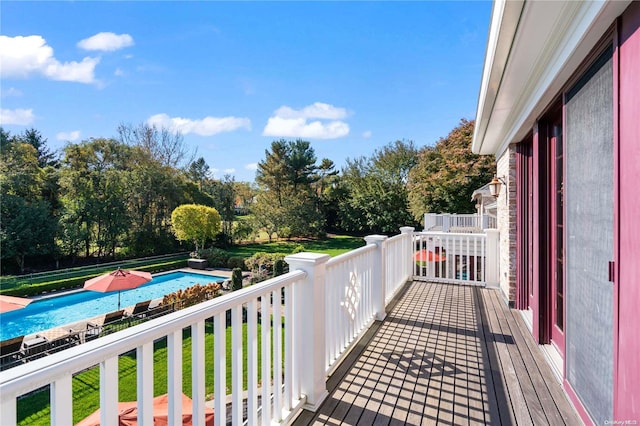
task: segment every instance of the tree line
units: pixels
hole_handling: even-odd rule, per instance
[[[3,273],[23,272],[29,268],[56,267],[61,260],[66,264],[90,260],[145,256],[192,249],[180,245],[171,227],[171,214],[177,206],[192,204],[214,207],[220,215],[221,231],[211,243],[220,247],[255,238],[261,231],[269,238],[322,237],[328,232],[344,232],[353,234],[394,233],[403,225],[418,225],[424,212],[472,212],[471,193],[491,179],[495,165],[492,158],[473,155],[470,151],[473,122],[462,119],[459,125],[434,145],[417,148],[412,141],[394,141],[375,151],[372,155],[349,159],[341,170],[337,170],[333,161],[326,158],[318,160],[311,144],[303,140],[276,140],[271,143],[257,169],[255,183],[238,182],[231,176],[214,179],[205,160],[190,153],[181,135],[154,126],[123,124],[117,128],[117,138],[95,138],[67,144],[60,152],[51,152],[39,131],[32,128],[14,136],[0,127],[0,253]],[[238,219],[238,212],[251,214]]]

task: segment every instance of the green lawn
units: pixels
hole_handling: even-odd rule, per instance
[[[73,420],[75,424],[99,408],[99,367],[95,367],[73,377]],[[49,389],[26,396],[18,401],[18,425],[50,425]],[[134,352],[127,355],[121,356],[119,360],[119,401],[133,401],[137,400],[136,369],[136,357]],[[154,344],[154,397],[167,392],[167,354],[166,339],[161,339]],[[214,367],[213,363],[214,345],[213,324],[209,320],[206,324],[205,347],[205,371],[210,372],[205,378],[205,387],[208,400],[212,398],[214,390],[213,375]],[[185,330],[183,337],[183,391],[187,396],[191,397],[192,374],[191,369],[191,339],[189,330]],[[227,359],[226,380],[227,394],[232,391],[231,349],[231,326],[226,329],[227,348],[226,355]],[[246,324],[243,324],[244,369],[243,389],[247,390],[247,381]],[[261,325],[258,323],[258,349],[261,343]],[[260,365],[261,354],[259,349],[258,354],[258,365]],[[261,374],[259,370],[259,383]]]
[[[298,245],[304,245],[305,251],[329,254],[331,256],[335,256],[365,245],[364,239],[360,237],[342,236],[333,236],[319,240],[287,241],[280,241],[251,244],[235,246],[226,251],[233,256],[249,257],[257,252],[280,253],[291,253]]]

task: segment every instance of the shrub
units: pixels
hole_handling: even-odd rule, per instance
[[[243,288],[243,284],[242,271],[240,268],[234,268],[232,272],[232,291],[234,291],[239,290]]]
[[[244,258],[237,256],[233,256],[229,258],[227,263],[227,267],[231,269],[239,268],[246,271],[246,267],[245,263]]]
[[[251,278],[250,277],[250,282],[252,285],[267,280],[269,277],[266,271],[264,269],[263,271],[253,272]]]
[[[220,284],[214,282],[204,285],[197,284],[182,290],[182,289],[164,296],[162,302],[163,305],[176,304],[179,308],[183,308],[194,305],[213,298],[220,295]]]
[[[284,272],[284,265],[285,263],[283,259],[277,259],[274,263],[273,271],[273,275],[274,277],[282,275]]]
[[[273,273],[273,266],[275,261],[279,259],[283,259],[288,254],[282,253],[274,253],[258,252],[244,261],[248,269],[252,271],[255,274],[265,273],[269,274],[269,275]]]
[[[203,259],[207,259],[209,266],[214,267],[226,267],[230,257],[228,253],[222,249],[216,248],[210,248],[212,249],[202,250],[200,253]]]
[[[306,251],[305,247],[301,244],[299,244],[293,249],[292,254],[300,253]]]

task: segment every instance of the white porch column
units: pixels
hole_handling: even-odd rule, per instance
[[[500,232],[496,229],[488,229],[485,230],[487,238],[486,241],[486,272],[485,279],[488,287],[494,287],[498,288],[500,285],[500,261],[499,242]]]
[[[371,235],[364,238],[367,244],[376,244],[376,250],[374,256],[374,261],[372,267],[372,290],[373,308],[376,316],[376,320],[383,321],[386,316],[385,304],[386,292],[386,284],[385,280],[386,276],[385,269],[385,252],[383,242],[389,237],[382,235]]]
[[[414,227],[407,226],[399,228],[401,233],[401,234],[405,235],[406,242],[405,247],[405,251],[403,255],[405,259],[405,268],[404,272],[406,275],[407,279],[412,279],[414,271],[413,262],[413,257],[415,249],[413,238]]]
[[[285,257],[285,261],[289,264],[290,271],[301,270],[307,273],[307,277],[302,284],[295,289],[293,302],[295,335],[294,349],[295,365],[299,366],[300,388],[302,394],[306,395],[305,409],[316,411],[327,396],[325,367],[326,337],[325,325],[326,321],[325,294],[325,277],[326,263],[329,259],[330,255],[303,252]]]

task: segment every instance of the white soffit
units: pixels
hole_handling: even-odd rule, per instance
[[[494,7],[478,105],[472,149],[475,153],[500,155],[511,143],[521,141],[532,128],[535,121],[548,105],[552,102],[568,79],[613,22],[628,7],[629,1],[529,1],[524,2],[497,1]]]

